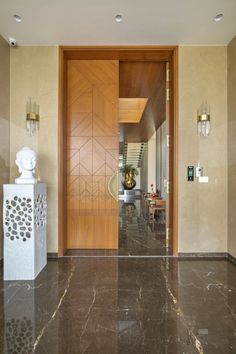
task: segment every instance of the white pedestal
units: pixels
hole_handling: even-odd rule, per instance
[[[3,217],[4,235],[4,280],[31,280],[36,278],[39,273],[44,267],[47,261],[46,230],[46,184],[39,183],[34,185],[19,185],[15,184],[9,185],[4,185]]]

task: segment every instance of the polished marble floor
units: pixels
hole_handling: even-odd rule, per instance
[[[33,353],[64,354],[70,353],[133,354],[193,354],[213,354],[236,353],[236,266],[228,261],[224,260],[182,260],[175,258],[64,258],[48,262],[48,264],[35,281],[1,282],[0,295],[0,353]]]
[[[165,255],[171,253],[171,250],[166,248],[166,241],[165,224],[163,219],[163,215],[158,218],[150,219],[144,207],[142,200],[137,200],[133,203],[120,202],[120,207],[119,250],[119,254],[134,255]]]
[[[165,225],[163,215],[158,218],[150,219],[147,214],[142,200],[138,199],[131,203],[120,201],[119,206],[119,250],[115,251],[111,250],[69,250],[66,255],[73,256],[112,256],[116,255],[125,256],[150,256],[167,255],[172,254],[171,249],[166,247],[166,240]]]

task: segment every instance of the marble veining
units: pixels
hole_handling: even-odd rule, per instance
[[[186,328],[187,332],[189,335],[190,339],[195,347],[198,353],[200,354],[204,354],[203,348],[201,343],[194,333],[192,327],[191,329],[191,324],[188,324],[186,321],[184,314],[181,309],[178,305],[178,301],[177,299],[172,292],[169,283],[168,275],[165,272],[163,265],[162,264],[161,269],[163,273],[163,276],[165,280],[165,284],[169,295],[174,305],[173,309],[175,310],[178,317],[179,317]]]
[[[0,302],[0,353],[47,353],[51,354],[84,353],[119,354],[117,353],[159,354],[209,354],[236,353],[236,276],[235,265],[226,260],[186,260],[174,258],[68,258],[49,261],[44,269],[34,281],[1,281]]]
[[[69,276],[68,280],[67,285],[61,297],[60,298],[58,305],[57,304],[56,308],[48,322],[45,325],[41,330],[38,335],[34,343],[32,350],[32,352],[35,352],[36,349],[38,344],[43,336],[46,330],[54,319],[60,308],[64,298],[66,295],[68,291],[71,281],[71,280],[75,267],[73,267]],[[30,285],[29,284],[28,290],[30,289],[34,289],[38,288],[43,284],[41,284],[37,287],[30,287]]]

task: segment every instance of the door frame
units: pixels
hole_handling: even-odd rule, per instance
[[[65,165],[66,141],[65,137],[66,131],[66,102],[67,60],[108,60],[131,61],[146,61],[169,62],[171,71],[170,90],[171,88],[170,110],[170,114],[173,118],[171,121],[172,143],[172,147],[171,151],[173,164],[173,184],[171,187],[171,193],[173,213],[173,220],[172,243],[173,255],[178,256],[178,46],[59,46],[59,89],[58,112],[58,203],[58,256],[63,256],[66,251],[66,217],[63,208],[66,203],[66,190]]]

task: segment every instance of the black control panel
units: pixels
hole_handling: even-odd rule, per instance
[[[194,181],[194,166],[188,166],[187,169],[187,181],[192,181],[190,182]]]

